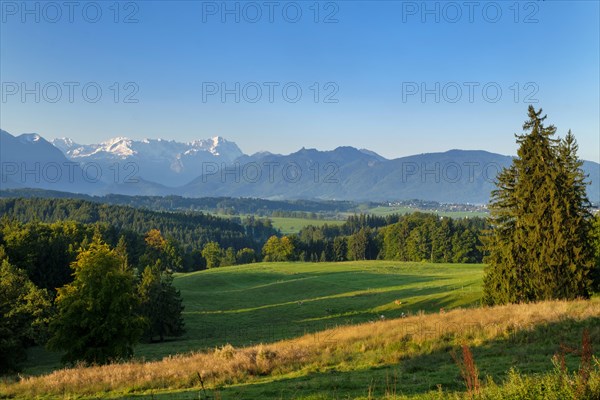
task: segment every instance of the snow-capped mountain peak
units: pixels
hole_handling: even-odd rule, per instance
[[[136,151],[132,149],[133,141],[125,137],[116,137],[105,142],[101,144],[101,145],[95,152],[103,151],[111,154],[117,157],[122,158],[126,158],[135,154],[136,154]]]
[[[29,143],[38,142],[38,141],[43,138],[39,135],[35,133],[25,133],[27,134],[23,134],[18,137],[21,142],[24,143]]]
[[[62,138],[57,138],[52,140],[51,143],[56,147],[60,149],[63,153],[70,149],[74,147],[79,147],[80,145],[76,143],[71,139],[69,138],[64,137]]]
[[[234,142],[227,141],[227,140],[220,136],[216,136],[209,139],[194,140],[186,144],[191,147],[184,154],[193,154],[199,151],[207,151],[215,156],[219,156],[231,161],[243,155],[242,151],[239,148]]]
[[[184,143],[166,139],[155,139],[147,138],[139,140],[118,136],[96,144],[81,145],[68,138],[53,139],[52,144],[59,149],[69,158],[73,161],[84,163],[93,161],[114,169],[115,162],[135,162],[141,176],[165,182],[183,184],[196,177],[202,170],[204,162],[232,163],[238,158],[244,155],[236,144],[218,136],[207,139],[199,139]],[[156,179],[161,176],[165,179]]]
[[[233,142],[228,141],[219,135],[209,139],[199,139],[186,143],[181,143],[171,140],[161,139],[151,139],[147,138],[138,141],[130,139],[126,137],[118,137],[112,138],[98,144],[82,145],[75,143],[72,139],[66,138],[53,139],[52,144],[58,148],[69,157],[86,157],[103,154],[104,156],[123,159],[137,155],[144,157],[145,155],[156,156],[159,154],[171,158],[179,158],[183,155],[193,155],[199,152],[209,153],[215,156],[224,158],[227,161],[231,161],[243,155],[238,146]]]

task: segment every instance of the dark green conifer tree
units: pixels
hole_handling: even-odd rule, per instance
[[[530,105],[528,112],[529,118],[522,127],[526,133],[516,136],[519,145],[518,156],[509,167],[500,172],[497,178],[497,189],[492,192],[490,224],[492,228],[485,239],[488,266],[484,280],[484,301],[488,304],[500,304],[561,298],[566,299],[589,295],[591,262],[591,246],[589,240],[589,221],[588,202],[585,196],[585,183],[576,154],[577,148],[571,133],[563,141],[553,138],[557,128],[544,125],[545,116]]]
[[[165,337],[176,337],[185,334],[185,326],[182,312],[184,308],[179,291],[173,285],[173,277],[172,273],[169,269],[165,270],[160,266],[160,261],[154,266],[150,267],[146,267],[141,276],[141,280],[138,286],[138,291],[140,302],[140,308],[141,314],[145,317],[147,324],[144,335],[151,343],[157,337],[162,342]]]

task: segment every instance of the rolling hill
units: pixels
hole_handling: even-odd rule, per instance
[[[46,375],[21,378],[18,382],[0,382],[0,393],[16,398],[49,397],[120,397],[180,399],[205,398],[240,399],[284,398],[297,399],[375,398],[456,398],[467,398],[459,372],[449,352],[465,344],[471,347],[482,377],[488,376],[496,382],[487,381],[485,391],[499,391],[495,398],[505,398],[505,386],[512,378],[516,390],[529,390],[552,383],[552,356],[564,345],[578,347],[584,329],[588,331],[593,344],[600,339],[600,301],[553,302],[477,308],[482,274],[482,266],[369,261],[337,264],[321,263],[273,263],[224,268],[177,276],[175,282],[183,295],[188,333],[180,340],[138,346],[136,355],[145,359],[104,366],[61,369]],[[58,355],[38,354],[38,373],[55,369]],[[568,369],[576,368],[580,357],[573,355],[566,358]],[[526,377],[510,375],[510,368],[518,368]],[[161,357],[191,350],[195,352],[177,356]],[[41,371],[40,360],[52,361]]]

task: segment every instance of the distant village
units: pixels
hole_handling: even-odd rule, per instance
[[[441,203],[433,201],[428,201],[413,199],[415,200],[406,200],[391,202],[387,202],[383,205],[390,207],[406,207],[413,208],[417,210],[423,210],[439,212],[488,212],[487,205],[472,204],[466,203],[467,204],[453,203]]]

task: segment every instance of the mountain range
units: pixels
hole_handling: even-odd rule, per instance
[[[393,159],[387,159],[371,150],[341,147],[328,151],[301,148],[298,152],[285,155],[262,152],[251,155],[244,154],[236,144],[221,137],[182,143],[171,140],[155,139],[135,140],[119,137],[97,144],[78,144],[67,138],[56,139],[50,142],[37,134],[23,134],[16,137],[0,129],[0,189],[29,187],[98,195],[109,193],[135,195],[179,195],[189,197],[222,196],[233,197],[252,197],[268,199],[313,199],[367,201],[388,201],[412,199],[430,200],[445,203],[462,203],[483,204],[488,202],[496,173],[511,163],[512,157],[480,150],[451,150],[439,153],[428,153]],[[600,202],[600,164],[584,160],[583,169],[591,183],[587,190],[590,200],[596,203]]]

